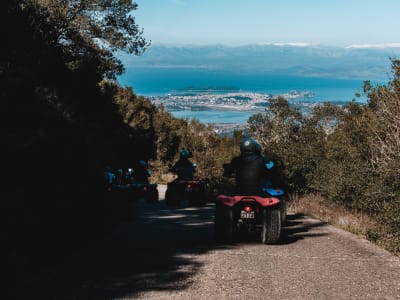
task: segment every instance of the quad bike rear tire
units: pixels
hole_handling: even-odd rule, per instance
[[[198,192],[193,194],[192,197],[191,202],[196,206],[205,206],[207,202],[206,199],[206,192],[204,188],[201,188]]]
[[[264,244],[275,244],[279,241],[281,230],[281,212],[279,208],[274,208],[270,209],[263,209],[262,223],[261,238],[261,242]]]
[[[231,208],[227,207],[217,206],[216,210],[215,219],[215,237],[217,242],[227,243],[231,243],[233,240],[233,211]]]
[[[167,189],[166,192],[165,197],[165,201],[166,205],[170,206],[175,205],[176,201],[174,198],[174,194],[171,189]]]
[[[281,225],[283,225],[285,223],[287,214],[287,207],[286,198],[285,196],[281,198],[280,201],[279,206],[280,204],[281,221]]]
[[[149,191],[148,192],[147,198],[148,202],[153,203],[157,203],[159,200],[159,194],[157,189],[155,188],[156,189],[152,189]]]

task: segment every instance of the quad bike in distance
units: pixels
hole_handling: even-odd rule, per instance
[[[132,183],[131,182],[130,187],[134,193],[135,200],[136,199],[145,199],[147,202],[152,203],[157,203],[159,200],[159,193],[157,188],[157,184],[143,183]]]
[[[190,180],[176,179],[171,182],[167,184],[167,188],[165,196],[165,201],[167,205],[178,205],[185,200],[189,201],[190,205],[203,206],[207,203],[206,187],[209,182],[209,179],[196,179]]]

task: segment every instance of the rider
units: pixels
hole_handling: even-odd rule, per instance
[[[180,158],[170,170],[178,175],[178,179],[181,180],[193,180],[193,176],[194,172],[196,172],[197,165],[193,163],[188,159],[193,156],[191,154],[187,149],[182,149],[180,152]]]
[[[115,182],[116,178],[115,174],[112,172],[110,167],[109,166],[105,166],[104,173],[103,172],[104,178],[104,180],[106,189],[110,189]]]
[[[125,173],[125,181],[128,185],[129,184],[133,183],[134,179],[134,172],[133,168],[128,168],[126,172]]]
[[[149,179],[147,179],[151,176],[151,172],[148,170],[146,161],[142,160],[139,160],[136,165],[134,169],[135,179],[136,183],[147,184],[149,184]]]
[[[241,141],[240,147],[241,154],[233,158],[229,164],[225,166],[224,176],[228,177],[235,173],[236,185],[236,193],[243,195],[258,195],[263,196],[262,185],[262,179],[270,177],[265,160],[261,155],[261,147],[256,141],[250,138],[246,138]]]
[[[116,185],[124,185],[125,183],[125,181],[124,172],[122,168],[118,168],[120,169],[117,169],[115,181]]]

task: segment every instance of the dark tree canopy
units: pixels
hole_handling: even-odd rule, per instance
[[[83,62],[92,61],[97,67],[99,73],[106,77],[113,78],[123,72],[123,66],[120,60],[113,55],[115,51],[123,51],[137,55],[141,54],[149,45],[142,35],[143,31],[136,23],[132,13],[138,6],[134,1],[127,0],[26,0],[21,2],[21,9],[30,9],[34,7],[37,14],[35,22],[39,20],[41,28],[45,22],[47,28],[42,33],[50,45],[61,47],[70,68],[79,68]]]
[[[134,2],[115,0],[110,1],[22,0],[2,0],[0,4],[0,27],[2,31],[2,46],[0,58],[0,129],[3,157],[2,163],[4,176],[0,193],[3,209],[7,214],[3,244],[7,245],[4,267],[12,284],[8,288],[12,290],[19,288],[20,279],[65,254],[84,240],[88,241],[115,224],[109,217],[111,202],[107,200],[102,184],[102,170],[106,164],[122,165],[125,161],[135,161],[139,155],[136,145],[137,139],[149,136],[147,146],[152,147],[151,128],[130,128],[122,121],[118,106],[113,101],[117,88],[108,93],[100,89],[100,84],[104,78],[112,78],[124,71],[122,64],[115,55],[116,50],[136,54],[142,53],[148,45],[131,14],[137,6]],[[144,152],[144,146],[139,149]]]

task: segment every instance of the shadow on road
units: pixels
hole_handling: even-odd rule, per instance
[[[176,291],[188,288],[193,282],[194,276],[202,266],[201,262],[197,259],[198,255],[222,249],[240,247],[240,245],[215,245],[213,233],[214,205],[210,204],[204,207],[190,207],[186,205],[178,207],[166,207],[163,201],[151,204],[139,202],[135,207],[133,220],[117,226],[110,236],[88,247],[79,255],[51,272],[39,276],[21,291],[21,299],[114,299],[127,297],[134,298],[144,292],[165,290]],[[282,245],[296,242],[297,240],[315,236],[307,232],[312,228],[326,225],[322,222],[312,223],[306,222],[303,215],[289,215],[282,233]]]
[[[298,214],[289,214],[285,223],[282,229],[280,241],[278,244],[282,245],[289,244],[293,243],[299,240],[306,238],[325,236],[326,234],[322,233],[308,232],[313,228],[326,226],[329,225],[325,222],[319,221],[315,221],[311,222],[306,220],[305,215],[297,213]]]
[[[231,246],[217,247],[214,242],[213,231],[214,208],[212,204],[202,207],[190,207],[186,205],[171,208],[164,205],[164,200],[153,204],[142,202],[137,203],[132,221],[119,224],[109,236],[84,249],[80,254],[56,269],[38,277],[27,286],[21,287],[20,299],[113,299],[127,297],[132,297],[146,291],[169,290],[178,290],[187,288],[192,282],[193,275],[203,266],[195,259],[198,255],[217,249],[224,249]]]

